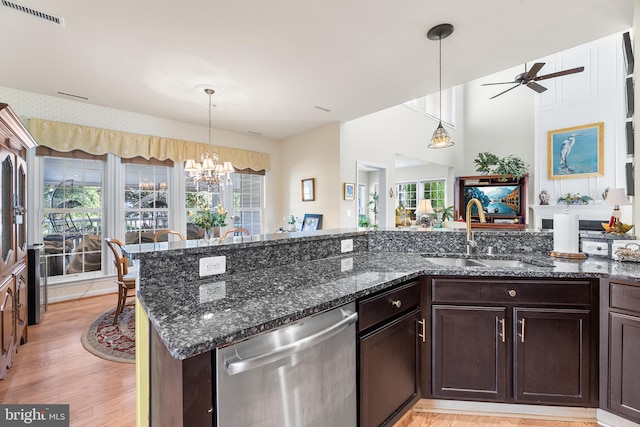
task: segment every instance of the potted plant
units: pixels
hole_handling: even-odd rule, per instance
[[[489,152],[480,152],[477,157],[474,161],[476,164],[476,171],[483,174],[489,174],[491,171],[491,167],[497,165],[499,158],[495,155]]]
[[[502,175],[502,179],[506,179],[507,175],[511,175],[515,180],[518,180],[529,173],[529,169],[525,162],[519,157],[514,155],[510,155],[506,157],[499,158],[496,168],[494,169],[494,173]]]

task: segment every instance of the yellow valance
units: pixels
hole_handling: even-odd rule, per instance
[[[235,168],[240,169],[248,168],[255,171],[270,170],[270,155],[265,153],[167,138],[118,131],[40,119],[30,118],[30,132],[34,139],[40,144],[62,152],[68,152],[74,150],[81,150],[91,154],[98,155],[112,153],[124,158],[142,157],[146,159],[154,158],[160,160],[170,159],[176,162],[182,162],[188,159],[200,159],[202,155],[208,152],[218,154],[220,161],[231,161]]]

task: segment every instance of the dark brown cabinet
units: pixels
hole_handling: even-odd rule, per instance
[[[8,369],[12,366],[19,344],[27,341],[27,274],[26,267],[27,245],[25,213],[26,197],[26,150],[37,145],[17,117],[6,104],[0,104],[0,231],[0,303],[0,328],[1,340],[0,367],[0,379],[5,377]]]
[[[432,319],[434,332],[432,348],[433,372],[433,398],[464,398],[501,401],[506,399],[506,349],[504,332],[506,316],[506,308],[437,305],[433,307]]]
[[[600,374],[601,374],[600,403],[601,408],[640,424],[640,282],[609,280],[603,279],[601,285],[602,304],[601,313]]]
[[[420,398],[420,346],[424,335],[422,334],[424,322],[421,318],[419,282],[413,282],[387,292],[359,301],[359,335],[358,339],[359,363],[359,426],[366,427],[392,425],[398,419]]]
[[[580,406],[595,406],[597,402],[597,354],[592,342],[596,342],[597,332],[591,321],[592,305],[597,308],[597,284],[588,280],[555,281],[539,279],[526,280],[434,278],[430,281],[432,333],[431,357],[432,361],[431,396],[435,398]]]
[[[515,400],[519,402],[559,404],[580,406],[589,404],[590,347],[590,310],[513,308],[514,344],[514,374],[513,383]]]

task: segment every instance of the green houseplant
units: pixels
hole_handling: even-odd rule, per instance
[[[529,173],[529,169],[525,162],[519,157],[514,155],[510,155],[506,157],[499,158],[496,169],[494,169],[494,173],[501,174],[503,179],[510,175],[517,180],[521,178]]]
[[[476,165],[476,172],[487,174],[491,172],[491,167],[498,164],[499,158],[495,155],[489,152],[480,152],[477,157],[474,161]]]

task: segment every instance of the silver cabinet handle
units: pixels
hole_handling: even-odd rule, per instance
[[[324,329],[294,342],[279,347],[267,352],[245,359],[241,360],[236,357],[230,361],[225,361],[226,369],[229,375],[234,375],[256,368],[260,367],[287,357],[293,354],[314,346],[338,334],[356,322],[359,314],[355,312],[350,314],[346,314],[343,319]]]
[[[396,308],[400,308],[402,304],[401,301],[402,300],[395,300],[391,302],[391,305]]]
[[[419,335],[417,336],[421,338],[423,343],[426,343],[426,323],[425,319],[422,319],[418,321],[418,323],[421,327],[421,333],[417,334]]]
[[[521,323],[521,332],[522,333],[518,334],[521,338],[521,342],[524,343],[525,341],[525,320],[524,318],[521,320],[517,322]]]
[[[499,335],[501,338],[503,343],[504,343],[506,339],[505,334],[505,319],[498,319],[498,321],[500,324],[501,331],[500,331]]]

